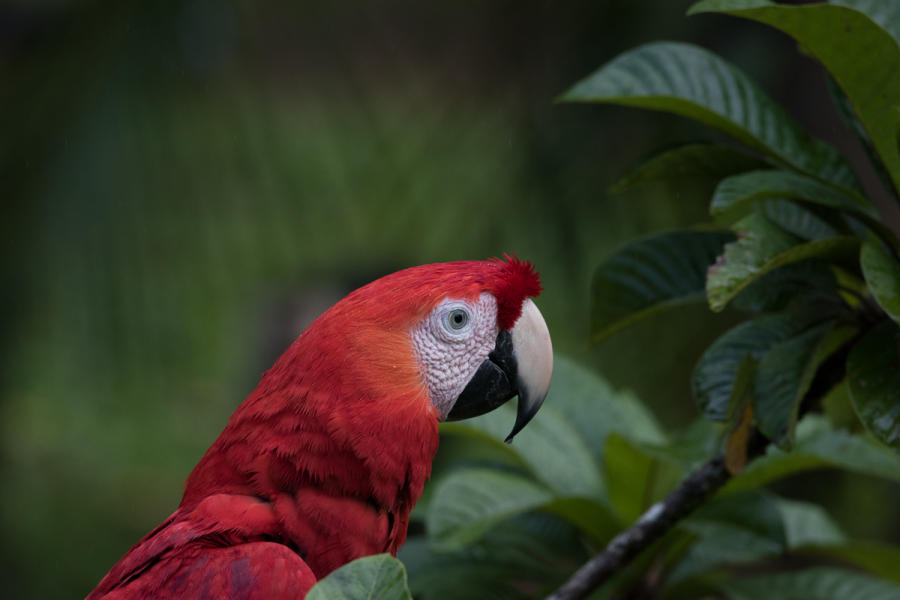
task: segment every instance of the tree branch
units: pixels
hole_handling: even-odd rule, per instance
[[[569,579],[546,600],[581,600],[627,564],[644,549],[674,526],[680,520],[692,512],[730,479],[723,457],[719,454],[689,475],[668,497],[652,506],[630,527],[613,538],[603,552],[591,559],[575,572]]]
[[[653,505],[631,526],[612,539],[602,553],[589,560],[570,577],[568,581],[558,588],[547,600],[580,600],[604,583],[616,572],[630,563],[633,558],[668,531],[711,496],[731,478],[723,455],[717,455],[690,474],[678,487],[663,500]],[[755,427],[747,440],[747,462],[763,454],[770,443]]]

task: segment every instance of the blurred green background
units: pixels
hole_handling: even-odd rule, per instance
[[[713,17],[684,18],[688,0],[616,0],[573,2],[327,2],[124,2],[21,0],[0,6],[0,178],[3,198],[2,347],[0,569],[1,597],[82,598],[126,549],[177,507],[184,478],[261,374],[316,315],[346,292],[385,273],[414,264],[515,253],[536,263],[547,289],[539,300],[559,351],[597,369],[615,385],[635,390],[670,428],[696,418],[687,376],[700,352],[733,318],[711,315],[703,306],[684,310],[682,319],[654,320],[591,349],[586,343],[591,270],[610,250],[636,236],[704,221],[709,188],[692,180],[612,195],[606,189],[642,155],[662,145],[710,135],[674,117],[608,107],[554,105],[555,95],[627,47],[658,39],[688,40],[712,48],[750,73],[815,133],[844,146],[848,135],[832,126],[819,70],[786,39],[764,28]],[[883,537],[887,484],[844,475],[840,481],[807,475],[793,485],[819,501],[827,500],[850,533]]]

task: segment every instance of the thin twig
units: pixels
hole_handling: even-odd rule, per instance
[[[730,479],[722,456],[716,456],[688,476],[668,497],[652,506],[630,527],[612,539],[603,552],[591,559],[575,572],[568,581],[555,591],[547,600],[579,600],[584,598],[616,572],[630,562],[634,557],[669,530],[679,521],[690,513]]]
[[[581,600],[606,581],[652,543],[661,537],[710,497],[731,478],[722,455],[717,455],[694,471],[672,492],[663,500],[653,505],[630,527],[612,539],[602,553],[589,560],[570,577],[568,581],[558,588],[547,600]],[[748,462],[764,453],[770,442],[755,428],[747,442],[747,458]]]

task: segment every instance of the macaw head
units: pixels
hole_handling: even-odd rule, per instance
[[[353,390],[373,389],[372,396],[408,397],[410,388],[418,389],[417,398],[425,397],[438,420],[459,420],[486,413],[518,395],[517,417],[507,442],[535,416],[547,394],[553,366],[552,347],[547,325],[531,298],[539,295],[541,287],[537,273],[529,263],[506,255],[505,260],[467,261],[422,265],[387,275],[355,291],[326,312],[306,333],[315,334],[317,347],[330,346],[345,359],[333,370],[353,379]],[[396,388],[396,393],[385,394],[386,386]]]
[[[553,365],[552,347],[548,328],[539,310],[531,298],[539,295],[541,288],[538,276],[529,263],[508,257],[506,262],[490,261],[478,263],[452,263],[445,265],[447,290],[430,297],[426,306],[427,312],[412,330],[412,341],[432,404],[444,420],[459,420],[481,415],[498,407],[513,397],[518,396],[517,418],[512,430],[506,439],[507,443],[532,419],[541,406],[549,388]]]

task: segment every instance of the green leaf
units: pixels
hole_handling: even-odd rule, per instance
[[[752,395],[753,410],[759,430],[771,440],[787,450],[793,445],[794,429],[800,404],[806,394],[819,366],[858,332],[857,328],[848,326],[835,327],[833,323],[823,323],[796,336],[776,344],[763,356],[756,371]]]
[[[784,230],[805,240],[819,240],[840,235],[839,231],[826,221],[818,216],[811,210],[805,208],[794,202],[781,199],[772,199],[762,202],[758,207],[762,215]]]
[[[306,595],[306,600],[413,600],[407,585],[407,577],[402,562],[387,554],[379,554],[358,559],[346,564],[319,581]]]
[[[896,324],[887,321],[870,332],[851,350],[847,363],[847,374],[854,408],[860,419],[869,431],[884,443],[900,448],[900,338]]]
[[[760,575],[741,579],[731,579],[720,584],[721,589],[733,600],[757,600],[764,598],[772,600],[897,600],[900,596],[900,587],[873,577],[847,570],[827,567],[818,567],[795,572]]]
[[[806,261],[785,266],[770,272],[757,279],[736,296],[732,302],[732,307],[752,312],[777,311],[798,303],[805,305],[814,304],[820,306],[829,301],[841,303],[841,298],[837,294],[838,283],[834,272],[826,264],[815,261]]]
[[[846,538],[839,527],[822,507],[814,503],[788,500],[779,498],[776,502],[777,509],[781,515],[787,548],[796,549],[807,546],[818,546],[839,545],[845,542]]]
[[[631,392],[619,392],[593,371],[580,366],[562,356],[555,355],[553,381],[545,405],[558,409],[576,429],[593,456],[600,457],[604,450],[607,436],[615,432],[633,441],[655,444],[665,443],[666,436],[653,414]]]
[[[875,218],[879,217],[877,211],[871,203],[858,193],[843,192],[808,176],[783,170],[758,170],[731,176],[721,181],[714,192],[710,207],[710,213],[714,216],[739,211],[754,203],[768,199],[791,198],[818,205]]]
[[[860,240],[854,236],[840,236],[798,244],[798,239],[780,228],[760,214],[754,213],[734,224],[739,236],[737,241],[726,245],[723,256],[708,270],[707,285],[707,297],[712,310],[721,311],[736,295],[759,277],[782,266],[813,258],[827,259],[839,258],[856,249]]]
[[[719,129],[750,147],[800,171],[847,188],[855,188],[855,177],[847,164],[834,149],[818,140],[811,140],[806,133],[781,107],[775,103],[749,78],[738,69],[709,51],[693,45],[674,42],[659,42],[641,46],[620,55],[567,91],[562,97],[563,101],[584,102],[601,102],[640,107],[677,114]]]
[[[640,184],[680,179],[701,178],[717,180],[728,175],[762,167],[761,161],[744,153],[722,145],[703,143],[691,143],[664,150],[638,165],[611,187],[610,192],[620,193]]]
[[[560,517],[601,543],[609,539],[621,526],[607,505],[593,498],[555,495],[545,487],[518,474],[483,468],[465,468],[452,472],[439,482],[426,516],[426,529],[434,546],[445,551],[458,550],[474,543],[499,523],[532,511],[541,510]]]
[[[886,2],[883,0],[830,0],[830,4],[845,6],[861,12],[865,14],[874,22],[884,29],[900,44],[900,4],[893,2]]]
[[[900,264],[881,247],[871,241],[863,244],[860,253],[860,262],[867,285],[878,303],[895,322],[900,323]]]
[[[846,541],[837,545],[807,548],[807,552],[838,558],[868,571],[873,574],[896,583],[900,583],[900,570],[896,569],[900,561],[900,548],[883,543],[876,542]]]
[[[508,600],[541,596],[549,592],[571,574],[578,565],[589,557],[584,548],[584,540],[575,529],[554,516],[541,513],[530,513],[499,524],[470,545],[451,551],[443,551],[428,542],[424,536],[414,537],[406,542],[398,555],[408,570],[410,588],[416,598],[447,600],[467,600],[471,598],[487,598]]]
[[[801,6],[776,5],[766,0],[705,0],[694,5],[688,13],[717,12],[751,19],[773,26],[793,37],[830,72],[849,99],[892,178],[896,189],[900,190],[900,154],[896,142],[896,122],[891,112],[900,102],[900,44],[879,22],[885,23],[896,37],[898,27],[896,23],[900,11],[882,6],[897,3],[881,2],[881,8],[871,2],[843,2],[844,6],[820,3]]]
[[[735,238],[730,233],[714,231],[680,231],[659,234],[630,243],[607,258],[596,271],[593,282],[592,339],[598,340],[629,325],[670,308],[688,303],[702,301],[704,297],[704,279],[707,269],[715,260],[725,243]]]
[[[540,481],[558,494],[567,495],[577,495],[601,499],[605,497],[605,491],[599,467],[590,450],[570,420],[563,415],[552,403],[552,398],[549,394],[541,411],[541,418],[533,421],[517,437],[514,443],[507,445],[502,442],[515,418],[515,411],[511,405],[507,405],[480,417],[462,422],[442,423],[442,432],[460,435],[478,435],[492,440],[498,447],[502,444]],[[558,385],[554,375],[553,387]]]
[[[607,437],[605,451],[603,455],[610,504],[623,523],[633,523],[649,506],[651,481],[654,474],[655,460],[627,439],[616,434]]]
[[[698,538],[673,570],[669,580],[674,584],[722,565],[754,561],[767,557],[779,555],[786,549],[786,540],[781,514],[773,498],[766,494],[757,492],[746,492],[726,496],[710,501],[682,523],[682,528],[695,534]]]
[[[554,500],[554,494],[543,486],[516,474],[481,468],[469,468],[458,470],[448,475],[439,482],[426,517],[426,525],[430,539],[438,546],[444,548],[460,548],[475,541],[494,525],[515,515],[540,508]]]
[[[580,497],[563,497],[555,500],[541,507],[541,510],[559,517],[591,538],[598,544],[605,544],[617,533],[621,530],[622,523],[608,506],[593,499]]]
[[[706,418],[715,421],[723,421],[728,418],[732,397],[741,391],[734,388],[742,363],[748,358],[754,361],[760,360],[774,345],[795,335],[809,325],[807,321],[784,314],[775,314],[744,322],[729,330],[710,345],[700,358],[692,373],[692,383],[693,393],[700,409]]]
[[[789,454],[771,445],[765,454],[749,463],[744,473],[733,478],[725,487],[726,492],[755,488],[799,472],[827,468],[835,468],[900,482],[900,454],[871,440],[840,430],[832,429],[824,416],[809,413],[797,425],[797,443]]]

